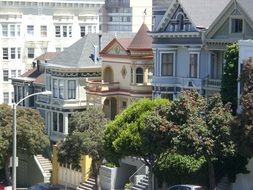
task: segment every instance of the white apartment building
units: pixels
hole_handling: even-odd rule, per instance
[[[95,33],[99,31],[99,10],[104,3],[104,0],[94,0],[90,1],[86,0],[6,0],[0,0],[0,103],[8,103],[10,104],[13,98],[13,87],[9,78],[17,77],[28,69],[31,68],[34,58],[46,52],[61,51],[68,47],[75,42],[88,33]]]
[[[100,11],[100,30],[103,32],[137,32],[144,21],[145,19],[145,23],[148,27],[150,31],[151,29],[152,21],[152,0],[105,0],[105,4],[104,5]],[[153,0],[153,1],[157,1],[158,0]]]

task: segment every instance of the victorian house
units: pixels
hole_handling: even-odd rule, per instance
[[[87,97],[85,88],[87,81],[97,81],[101,80],[101,60],[99,56],[99,49],[104,48],[106,44],[112,40],[115,34],[108,34],[105,33],[101,34],[88,34],[66,49],[54,58],[48,61],[44,65],[44,71],[43,75],[44,79],[44,86],[45,90],[52,91],[52,96],[47,96],[39,95],[36,101],[36,108],[40,110],[44,113],[45,123],[46,129],[52,144],[55,144],[64,138],[68,133],[69,120],[73,112],[85,110],[87,106]],[[91,160],[87,155],[82,162],[82,171],[78,170],[73,170],[70,165],[60,165],[57,161],[56,149],[53,149],[53,164],[52,183],[57,184],[66,185],[73,188],[79,186],[80,182],[87,179]],[[121,36],[130,36],[126,32],[118,35]]]
[[[97,81],[95,80],[88,80],[86,89],[87,99],[87,105],[92,105],[96,104],[102,106],[105,113],[108,118],[112,119],[132,102],[143,97],[151,98],[152,96],[151,82],[153,71],[153,63],[152,38],[146,34],[149,30],[147,26],[143,23],[136,35],[131,38],[123,38],[115,37],[100,53],[102,61],[102,80]]]
[[[181,90],[186,89],[195,89],[204,95],[208,96],[220,90],[220,85],[224,61],[224,52],[228,44],[236,42],[240,39],[253,39],[253,19],[251,2],[248,0],[193,0],[172,0],[168,8],[162,17],[158,16],[154,19],[153,30],[150,34],[153,39],[154,63],[154,73],[152,85],[153,87],[153,97],[166,97],[172,99],[176,97]]]

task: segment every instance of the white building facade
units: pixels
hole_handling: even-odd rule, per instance
[[[91,1],[81,0],[28,0],[18,0],[14,1],[6,0],[0,0],[0,82],[0,103],[11,103],[13,96],[13,89],[10,78],[18,76],[25,72],[27,69],[31,68],[33,59],[46,52],[57,51],[61,51],[68,47],[82,37],[89,33],[95,33],[99,31],[99,10],[104,3],[104,0],[95,0]]]

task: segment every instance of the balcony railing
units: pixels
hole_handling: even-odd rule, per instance
[[[102,82],[104,81],[98,82],[92,81],[88,81],[87,83],[86,90],[90,91],[91,92],[106,92],[119,90],[119,82]]]
[[[221,80],[217,79],[212,79],[206,78],[208,79],[204,79],[204,88],[211,88],[220,89],[221,87]]]

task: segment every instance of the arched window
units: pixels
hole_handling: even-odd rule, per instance
[[[136,69],[136,83],[143,83],[143,69],[139,67],[139,68]]]
[[[180,13],[180,15],[179,13],[177,17],[178,21],[178,29],[181,31],[185,30],[184,29],[184,17],[182,13]]]

